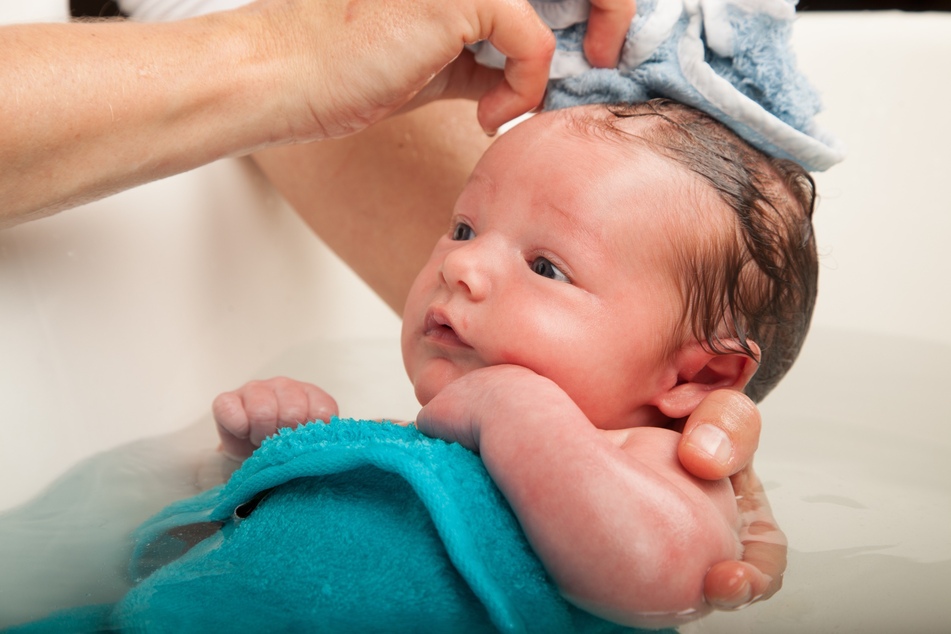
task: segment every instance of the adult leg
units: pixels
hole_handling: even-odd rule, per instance
[[[355,136],[271,149],[254,154],[254,159],[272,183],[322,240],[397,312],[401,312],[408,290],[439,236],[446,232],[453,204],[475,164],[491,141],[477,125],[474,102],[458,100],[437,102],[377,124]]]

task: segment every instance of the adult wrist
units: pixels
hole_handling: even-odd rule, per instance
[[[223,80],[216,92],[224,124],[228,125],[233,138],[240,147],[235,148],[234,155],[242,155],[269,147],[313,139],[296,110],[308,111],[306,104],[296,89],[295,62],[286,43],[282,41],[283,32],[276,26],[273,12],[259,7],[255,4],[235,10],[203,16],[195,19],[204,23],[215,44],[212,54]]]
[[[325,21],[325,16],[304,14],[295,3],[271,0],[261,0],[221,15],[234,19],[249,56],[244,58],[250,72],[246,77],[253,85],[251,97],[261,99],[261,114],[268,112],[266,124],[269,134],[265,141],[267,146],[306,142],[342,136],[351,130],[336,130],[326,124],[332,117],[328,79],[321,70],[324,55],[331,55],[321,50],[322,39],[319,25]]]

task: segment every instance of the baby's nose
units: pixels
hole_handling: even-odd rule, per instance
[[[493,272],[497,265],[486,242],[480,243],[476,240],[472,240],[461,245],[447,254],[443,261],[440,272],[447,286],[454,292],[463,292],[473,301],[480,301],[486,298],[491,291]]]

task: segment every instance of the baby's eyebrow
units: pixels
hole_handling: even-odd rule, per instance
[[[543,208],[559,219],[553,223],[563,230],[576,236],[581,235],[582,241],[597,245],[600,241],[601,237],[601,233],[593,230],[589,223],[580,220],[578,211],[555,204],[546,203]]]
[[[546,207],[548,211],[554,212],[561,217],[566,224],[571,225],[576,224],[576,213],[558,204],[548,204]]]
[[[491,176],[480,171],[477,171],[472,173],[466,185],[466,189],[473,187],[486,190],[490,194],[494,194],[497,192],[498,186],[495,180]]]

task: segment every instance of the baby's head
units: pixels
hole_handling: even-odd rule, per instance
[[[608,428],[654,424],[688,415],[709,391],[722,387],[743,388],[756,400],[767,393],[791,365],[805,336],[815,297],[817,264],[810,222],[814,197],[811,178],[796,165],[763,157],[711,118],[678,104],[660,101],[629,107],[588,106],[537,115],[502,136],[486,153],[457,202],[449,228],[414,284],[404,312],[403,357],[420,402],[426,403],[450,381],[476,368],[506,363],[525,366],[561,386],[597,426]]]
[[[817,293],[818,262],[811,222],[816,200],[814,181],[802,167],[791,161],[771,158],[748,145],[726,127],[705,114],[673,101],[657,99],[646,103],[608,108],[610,115],[575,119],[589,130],[598,131],[622,143],[640,142],[692,172],[714,191],[732,212],[732,220],[718,230],[704,224],[704,207],[697,205],[699,235],[694,243],[680,243],[681,281],[685,305],[684,319],[690,333],[716,352],[742,352],[757,359],[760,366],[744,390],[755,401],[761,400],[787,372],[798,355],[810,324]],[[633,137],[626,119],[644,120]]]

